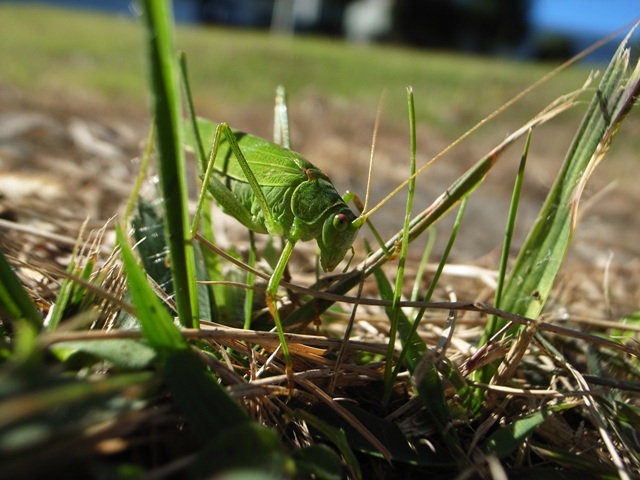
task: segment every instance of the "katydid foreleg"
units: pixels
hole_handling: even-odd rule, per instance
[[[381,236],[370,220],[366,218],[366,223],[387,258],[393,258],[394,253],[394,249],[391,251],[387,248]],[[362,202],[358,195],[347,190],[343,196],[344,203],[348,203],[352,201],[360,213],[363,214],[365,207]]]
[[[290,355],[279,313],[277,306],[277,291],[285,270],[294,248],[296,241],[289,238],[286,242],[284,248],[268,283],[266,291],[266,302],[272,317],[274,321],[281,345],[283,355],[285,359],[285,370],[290,386],[292,385],[293,373],[292,361]]]

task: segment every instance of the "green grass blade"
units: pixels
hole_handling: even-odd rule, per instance
[[[428,232],[428,239],[424,249],[423,254],[417,269],[411,296],[411,301],[417,301],[419,298],[419,294],[424,277],[424,273],[435,244],[436,238],[436,233],[435,229],[430,229]]]
[[[420,378],[415,386],[433,424],[434,429],[440,432],[451,454],[451,458],[458,458],[462,460],[460,444],[454,429],[450,428],[451,416],[437,368],[429,357],[430,353],[426,345],[418,335],[408,336],[412,329],[411,323],[400,308],[397,313],[398,329],[400,336],[405,342],[411,338],[411,343],[405,345],[407,366],[412,376],[420,369]],[[388,280],[381,269],[377,268],[374,273],[381,299],[389,300],[393,299],[393,290]],[[385,311],[390,319],[395,315],[391,307],[386,307]]]
[[[611,466],[600,461],[597,456],[580,454],[553,446],[540,444],[536,442],[530,442],[532,452],[549,462],[554,462],[564,467],[565,469],[564,473],[574,472],[574,474],[567,479],[577,478],[578,480],[586,478],[597,478],[609,480],[619,479],[620,478],[615,469]],[[545,474],[543,478],[548,478]]]
[[[246,283],[250,288],[247,289],[245,293],[244,308],[244,329],[250,329],[253,315],[254,305],[253,307],[254,299],[254,292],[253,288],[255,281],[255,273],[251,270],[246,273]],[[253,231],[249,230],[248,232],[249,236],[249,241],[250,247],[247,262],[250,268],[255,268],[256,264],[256,251],[255,236]]]
[[[183,149],[183,130],[180,109],[177,68],[172,35],[172,17],[169,2],[146,0],[142,3],[144,7],[150,65],[150,82],[153,95],[153,109],[156,125],[156,135],[159,160],[160,185],[165,209],[165,225],[168,235],[175,294],[179,320],[185,327],[194,327],[198,326],[195,261],[193,247],[189,234],[188,206]]]
[[[468,198],[464,198],[462,201],[448,240],[437,268],[432,279],[428,290],[423,299],[424,302],[429,302],[431,299],[447,261],[456,239],[466,208]],[[403,339],[403,348],[398,358],[398,363],[394,371],[394,378],[398,374],[402,362],[407,354],[407,347],[413,344],[413,339],[416,335],[421,321],[427,309],[422,306],[417,313],[413,323],[409,332],[406,333]]]
[[[308,424],[317,430],[330,441],[331,441],[342,455],[345,461],[355,478],[359,479],[363,478],[358,461],[353,452],[350,444],[343,430],[335,427],[331,424],[312,414],[303,410],[298,409],[293,412],[294,416]]]
[[[505,235],[500,262],[494,304],[496,308],[500,308],[501,304],[502,294],[504,287],[510,251],[521,192],[524,178],[524,174],[532,133],[530,130],[525,142],[524,152],[521,159],[513,190],[505,231]],[[484,334],[495,330],[495,323],[499,320],[495,317],[491,317],[488,322]],[[487,342],[489,337],[481,339],[481,345]]]
[[[506,457],[515,451],[527,438],[533,431],[538,426],[553,413],[549,410],[542,410],[531,415],[526,416],[500,428],[491,435],[482,445],[482,449],[485,453],[492,454],[500,459]]]
[[[42,317],[29,297],[27,292],[10,265],[7,261],[2,251],[0,251],[0,310],[11,317],[15,321],[25,321],[38,331],[42,326]]]
[[[260,425],[254,425],[246,413],[234,400],[229,397],[221,385],[210,375],[202,362],[190,348],[188,343],[174,324],[173,320],[147,282],[145,273],[138,265],[122,231],[118,228],[117,235],[122,254],[130,294],[144,335],[150,345],[157,353],[161,372],[176,404],[201,442],[207,442],[215,446],[227,443],[227,435],[231,432],[241,432],[233,445],[232,452],[250,452],[258,446],[264,449],[260,452],[265,458],[273,457],[278,464],[287,463],[281,452],[282,445],[272,440],[273,434]],[[239,467],[243,464],[235,457],[227,457],[227,466]],[[215,467],[209,464],[210,471]]]
[[[189,349],[188,344],[174,324],[172,318],[147,282],[146,274],[137,263],[133,254],[121,229],[117,228],[117,238],[122,254],[123,261],[127,278],[128,292],[131,298],[144,335],[155,350],[164,358],[167,352]]]
[[[562,98],[545,109],[519,129],[513,133],[458,178],[426,209],[411,220],[408,238],[410,242],[416,239],[443,217],[460,202],[471,194],[484,180],[504,152],[518,140],[532,129],[545,123],[561,113],[575,106],[574,99],[576,94],[572,94]],[[294,325],[323,312],[335,302],[329,300],[319,299],[302,306],[287,317],[283,322],[284,326]],[[379,249],[366,259],[357,269],[365,271],[365,275],[369,276],[379,267],[387,262],[389,258],[384,249]],[[331,286],[326,292],[340,295],[344,294],[356,286],[360,278],[358,274],[352,274],[345,277]],[[390,238],[385,245],[387,250],[392,250],[400,238],[398,234]]]
[[[622,44],[604,74],[557,178],[532,229],[524,242],[505,287],[501,309],[532,318],[538,317],[549,294],[570,244],[577,221],[577,208],[584,184],[608,148],[620,125],[634,103],[640,89],[640,71],[638,67],[629,76],[627,72],[628,62],[628,53]],[[501,326],[499,321],[495,331],[487,332],[486,339]],[[538,295],[531,295],[535,290]]]
[[[191,128],[190,132],[194,137],[194,141],[195,151],[198,157],[198,164],[202,165],[206,165],[207,157],[197,123],[197,119],[188,74],[186,56],[185,52],[180,52],[178,57],[187,110]]]
[[[178,406],[186,417],[191,420],[194,429],[202,440],[209,440],[213,433],[221,429],[234,427],[240,423],[250,420],[238,404],[231,399],[220,385],[208,374],[204,365],[190,349],[189,345],[173,322],[170,316],[147,282],[145,274],[138,265],[122,231],[118,229],[118,239],[125,267],[130,294],[144,335],[151,346],[158,353],[163,375]]]
[[[198,158],[197,165],[201,166],[207,164],[207,155],[202,140],[192,95],[187,66],[186,54],[182,51],[179,55],[180,69],[190,127],[185,129],[185,145],[192,147]],[[211,201],[209,195],[201,195],[196,210],[196,216],[191,228],[191,236],[195,234],[196,227],[199,223],[203,235],[215,245],[215,238],[211,210]],[[219,258],[208,249],[196,249],[196,255],[202,259],[197,258],[197,267],[206,275],[199,275],[198,279],[209,280],[221,280],[222,276]],[[210,310],[205,314],[202,303],[203,296],[202,288],[199,288],[200,308],[200,318],[205,320],[220,319],[220,312],[218,308],[220,295],[217,294],[216,289],[213,285],[204,285],[209,299]]]
[[[415,191],[416,151],[416,138],[415,115],[413,92],[410,87],[407,89],[408,99],[410,134],[410,172],[411,180],[408,186],[408,192],[406,204],[401,245],[396,276],[396,281],[392,301],[388,347],[384,376],[385,380],[385,392],[383,400],[383,405],[388,402],[392,391],[394,378],[393,373],[393,359],[395,350],[395,346],[397,327],[401,311],[399,305],[402,296],[402,292],[404,281],[404,270],[406,262],[409,240],[410,219]]]

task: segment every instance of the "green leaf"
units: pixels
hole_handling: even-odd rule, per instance
[[[163,216],[160,211],[161,207],[156,207],[157,202],[150,202],[142,198],[138,198],[136,212],[131,221],[137,251],[146,272],[168,296],[172,296],[174,292],[171,268],[168,261],[169,250],[163,224]]]
[[[172,273],[168,260],[169,252],[167,237],[164,230],[162,208],[155,202],[151,202],[139,197],[137,204],[136,215],[132,218],[133,236],[136,241],[136,247],[144,269],[149,275],[170,298],[174,293]],[[196,288],[198,293],[198,306],[199,318],[206,321],[212,321],[212,310],[208,286],[204,284],[198,284]],[[200,250],[194,247],[196,277],[200,280],[209,280]]]
[[[116,367],[124,369],[143,369],[149,367],[156,357],[155,351],[143,342],[129,339],[103,339],[99,340],[59,342],[51,348],[63,361],[67,361],[79,354],[87,354],[101,360],[107,361]]]

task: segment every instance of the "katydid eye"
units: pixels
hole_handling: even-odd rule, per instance
[[[346,215],[344,214],[336,214],[333,219],[333,227],[338,231],[343,231],[347,228],[349,221]]]

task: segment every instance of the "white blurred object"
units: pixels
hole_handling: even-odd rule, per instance
[[[390,32],[392,24],[391,19],[392,0],[358,0],[345,8],[344,21],[344,29],[347,40],[362,43],[367,43],[384,37]]]

